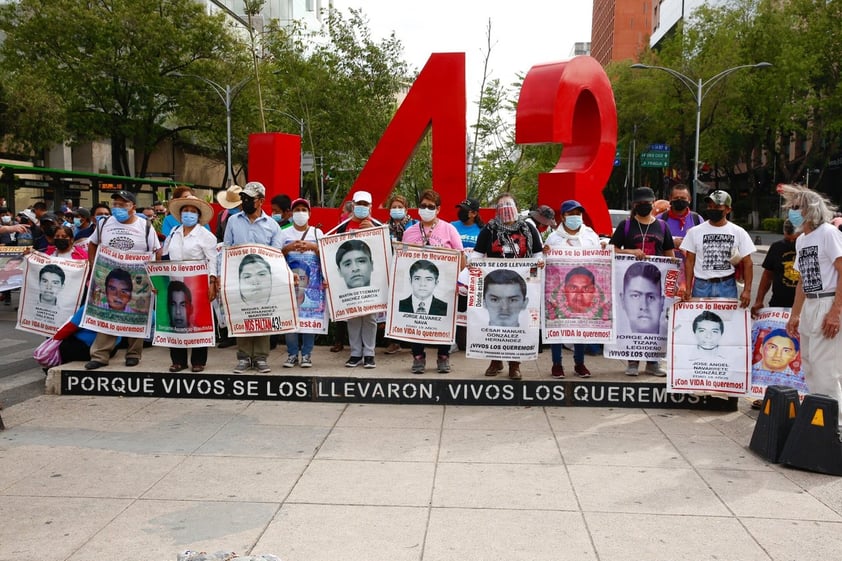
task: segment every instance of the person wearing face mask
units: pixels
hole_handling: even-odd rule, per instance
[[[153,253],[153,260],[160,259],[160,243],[156,233],[148,221],[136,215],[136,199],[133,192],[123,190],[112,193],[112,216],[99,222],[89,239],[88,248],[89,259],[91,272],[99,245],[106,246],[129,253]],[[92,359],[84,365],[86,369],[93,370],[108,365],[112,351],[117,344],[118,336],[98,332],[90,353]],[[125,337],[128,347],[124,364],[129,367],[137,366],[141,358],[143,343],[143,338]]]
[[[441,201],[440,195],[436,191],[426,190],[421,195],[421,199],[418,210],[420,221],[406,230],[403,236],[403,242],[416,245],[450,248],[458,250],[462,256],[461,269],[465,264],[464,251],[460,235],[454,225],[438,218]],[[420,343],[412,343],[413,363],[410,371],[415,374],[420,374],[424,372],[426,365],[426,359],[425,346]],[[437,369],[439,373],[449,373],[451,369],[449,358],[451,347],[450,343],[438,346]],[[438,284],[438,274],[436,270],[435,283]],[[432,313],[429,308],[426,313]],[[425,272],[420,270],[419,275]]]
[[[568,200],[563,202],[560,208],[561,223],[547,238],[544,248],[544,252],[550,249],[562,249],[575,247],[592,248],[601,248],[599,236],[593,229],[583,223],[583,217],[584,207],[577,200]],[[590,377],[591,373],[585,365],[585,356],[586,344],[573,344],[574,366],[575,375],[585,378]],[[558,379],[565,377],[562,362],[563,343],[550,344],[552,359],[551,376]]]
[[[163,219],[160,224],[160,228],[159,233],[165,238],[169,235],[172,229],[179,225],[179,216],[174,216],[170,213],[163,217]],[[194,196],[192,188],[188,186],[178,186],[172,190],[172,200],[188,196]],[[153,217],[155,217],[154,212],[153,213]]]
[[[459,233],[463,247],[466,252],[470,252],[475,246],[479,233],[484,225],[483,219],[479,216],[480,204],[477,199],[467,198],[457,205],[456,204],[458,220],[451,222]]]
[[[478,236],[476,245],[470,256],[473,260],[485,257],[502,258],[524,258],[531,257],[543,259],[543,244],[541,236],[535,227],[519,217],[514,197],[509,193],[504,193],[498,196],[496,203],[496,216],[485,225]],[[503,370],[503,361],[492,360],[485,372],[485,376],[495,376]],[[509,361],[508,377],[519,381],[522,377],[518,361]]]
[[[353,210],[351,215],[326,234],[343,233],[354,230],[370,228],[383,225],[382,223],[371,217],[372,195],[366,191],[358,191],[353,194]]]
[[[680,287],[684,288],[685,278],[684,268],[685,264],[685,256],[681,249],[681,245],[688,230],[704,222],[704,218],[690,209],[691,201],[691,196],[688,186],[681,184],[677,184],[672,187],[669,197],[669,209],[657,215],[659,219],[663,220],[672,235],[675,248],[675,256],[681,259],[680,280]]]
[[[778,185],[778,191],[784,198],[789,220],[801,234],[796,240],[796,254],[795,269],[800,273],[790,317],[786,325],[786,331],[790,336],[799,337],[803,372],[810,393],[826,394],[839,402],[839,422],[842,427],[842,347],[837,339],[842,321],[842,233],[830,223],[836,208],[822,194],[799,185]]]
[[[46,249],[45,253],[62,259],[73,259],[84,260],[88,259],[88,254],[84,246],[73,244],[73,229],[69,226],[61,226],[56,229],[53,238],[53,243]]]
[[[7,231],[2,231],[0,234],[0,245],[7,246],[14,246],[18,244],[16,239],[17,233],[11,229]],[[0,207],[0,227],[4,227],[16,225],[11,212],[7,207]]]
[[[300,262],[307,262],[302,259],[302,255],[319,255],[318,240],[323,236],[323,232],[318,228],[309,225],[311,207],[309,201],[303,198],[299,198],[291,202],[291,220],[292,226],[281,230],[281,236],[282,250],[289,264]],[[312,366],[311,356],[314,347],[315,333],[296,333],[285,334],[288,353],[288,358],[282,366],[289,368],[299,365],[303,368],[308,368]],[[298,284],[297,290],[306,292],[309,288],[300,284],[309,282],[309,277],[298,275]],[[299,307],[299,316],[302,317],[302,309]],[[292,271],[302,271],[300,267]],[[305,309],[304,314],[308,313]]]
[[[218,258],[216,236],[203,227],[213,219],[214,212],[211,206],[193,195],[171,200],[169,204],[169,213],[178,216],[180,225],[172,229],[163,246],[162,255],[168,255],[171,261],[201,261],[207,264],[208,271],[208,297],[211,301],[216,298],[218,286]],[[170,348],[171,363],[170,372],[179,372],[188,366],[187,348]],[[192,372],[202,372],[207,364],[207,347],[195,346],[191,352],[190,362]],[[187,293],[185,289],[185,294],[180,295],[182,301]]]
[[[525,221],[532,224],[539,231],[544,241],[552,233],[557,226],[555,218],[555,213],[552,208],[546,205],[541,205],[530,211]]]
[[[390,216],[388,223],[391,241],[402,241],[404,233],[407,229],[416,223],[409,215],[407,210],[408,204],[408,200],[403,195],[397,194],[393,194],[389,200],[388,205]],[[391,355],[401,351],[400,343],[385,336],[383,343],[386,345],[385,354]]]
[[[289,228],[292,224],[292,213],[291,198],[285,194],[275,195],[271,200],[272,219],[276,221],[281,229]]]
[[[84,243],[86,246],[86,241],[94,231],[95,225],[92,220],[91,213],[87,208],[79,207],[74,210],[73,227],[74,225],[74,243]]]
[[[53,237],[58,226],[62,223],[54,213],[50,212],[46,212],[41,215],[39,221],[39,226],[42,234],[38,237],[35,237],[33,245],[35,250],[41,251],[45,251],[49,245],[52,245]]]
[[[634,189],[632,207],[632,217],[624,220],[617,226],[609,242],[614,246],[617,253],[630,254],[641,260],[651,255],[660,256],[674,257],[674,244],[671,233],[666,224],[652,215],[655,198],[653,190],[647,186]],[[647,361],[646,373],[659,377],[666,377],[666,372],[660,366],[658,361]],[[639,361],[629,361],[625,373],[629,376],[638,376]]]
[[[750,255],[757,251],[748,233],[741,227],[726,219],[731,211],[731,197],[726,191],[718,190],[712,192],[706,197],[707,207],[706,213],[707,221],[689,230],[682,243],[682,249],[686,255],[685,271],[686,287],[684,293],[684,300],[694,297],[701,298],[728,298],[739,299],[741,307],[748,307],[751,302],[751,287],[753,279],[753,263]],[[745,284],[743,291],[738,295],[737,290],[735,265],[741,267]]]

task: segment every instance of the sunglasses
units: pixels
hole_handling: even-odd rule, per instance
[[[420,204],[419,207],[419,209],[435,210],[437,207],[437,205],[433,204]]]

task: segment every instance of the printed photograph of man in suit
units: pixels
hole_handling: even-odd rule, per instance
[[[436,265],[429,260],[421,259],[411,265],[409,272],[412,295],[399,301],[399,312],[443,316],[447,315],[447,303],[434,297],[433,293],[439,281],[439,271]]]

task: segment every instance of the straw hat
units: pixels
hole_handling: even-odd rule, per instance
[[[230,209],[237,207],[241,204],[240,192],[243,190],[239,185],[234,185],[225,190],[217,193],[217,201],[223,208]]]
[[[202,225],[206,225],[211,221],[214,215],[214,211],[210,205],[197,197],[192,195],[171,200],[168,206],[170,214],[180,219],[181,209],[186,206],[193,206],[199,209],[200,214],[198,222]]]

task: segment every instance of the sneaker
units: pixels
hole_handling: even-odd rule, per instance
[[[588,368],[583,364],[576,364],[574,367],[574,371],[576,375],[583,378],[588,378],[592,376]]]
[[[551,370],[551,376],[554,378],[565,378],[564,370],[562,364],[553,364]]]
[[[376,366],[375,361],[373,356],[368,356],[364,357],[364,368],[369,369],[376,368]]]
[[[354,368],[358,366],[362,363],[362,357],[355,356],[351,356],[345,364],[345,367],[350,368]]]
[[[401,349],[400,345],[396,343],[390,343],[385,350],[385,354],[390,355],[398,353]]]
[[[437,361],[437,367],[438,373],[449,373],[451,370],[451,366],[449,360],[449,356],[439,355]]]
[[[413,361],[411,371],[414,374],[421,374],[425,371],[426,363],[425,356],[421,355],[413,356]]]
[[[242,358],[238,360],[237,364],[233,370],[233,373],[242,373],[250,369],[252,365],[251,364],[251,360],[248,358]]]
[[[657,363],[653,365],[647,365],[646,369],[646,373],[658,377],[667,377],[667,372],[661,368]]]
[[[283,367],[286,368],[292,368],[298,365],[298,357],[299,356],[290,354],[287,360],[283,363]]]
[[[638,376],[638,368],[635,366],[628,366],[625,371],[625,375],[630,376]]]
[[[300,363],[301,368],[308,368],[312,367],[311,355],[302,355]]]
[[[260,373],[270,373],[271,369],[268,364],[266,357],[259,357],[254,360],[254,366],[256,370]]]

